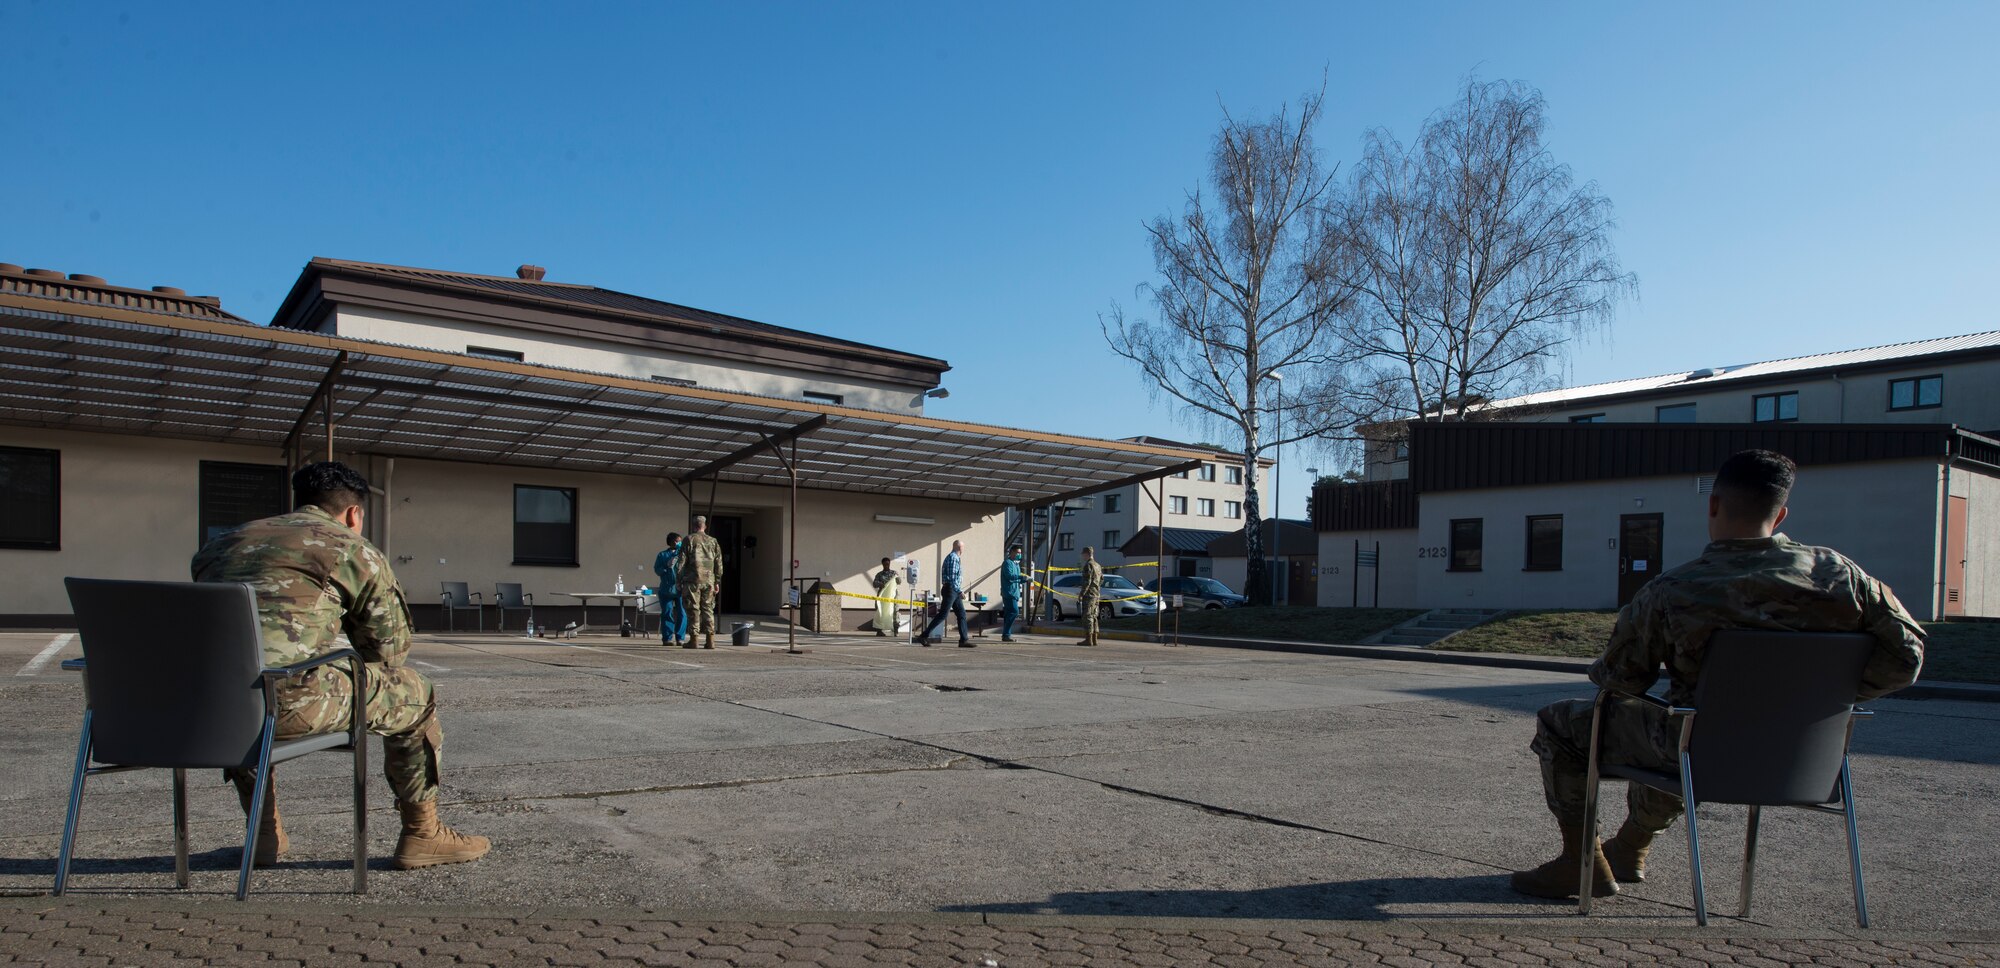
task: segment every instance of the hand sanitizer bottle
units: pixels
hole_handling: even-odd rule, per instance
[[[625,586],[622,574],[617,576],[615,588],[615,593],[622,595],[625,594]]]

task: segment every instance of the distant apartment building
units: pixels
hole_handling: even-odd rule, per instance
[[[2000,571],[1993,568],[2000,530],[2000,331],[1547,391],[1493,403],[1467,422],[1408,424],[1385,433],[1369,447],[1361,484],[1322,483],[1315,488],[1314,525],[1320,539],[1320,604],[1418,607],[1587,608],[1619,606],[1661,571],[1697,556],[1706,542],[1706,503],[1716,466],[1736,450],[1759,446],[1785,453],[1800,464],[1800,477],[1783,530],[1797,541],[1836,547],[1893,587],[1912,612],[1923,618],[2000,615]]]
[[[1215,458],[1195,469],[1070,500],[1064,507],[1037,510],[1034,514],[1034,540],[1037,563],[1051,561],[1056,567],[1075,567],[1083,547],[1092,547],[1097,560],[1108,568],[1131,562],[1161,561],[1160,542],[1141,535],[1157,536],[1159,527],[1166,528],[1165,569],[1167,574],[1211,577],[1213,570],[1205,548],[1214,535],[1243,529],[1246,490],[1241,456],[1224,451],[1147,436],[1122,438],[1125,443],[1210,452]],[[1268,503],[1269,470],[1273,461],[1259,460],[1259,489]],[[1132,569],[1128,576],[1142,583],[1157,576],[1151,565]],[[1018,516],[1009,515],[1008,533],[1020,534]]]

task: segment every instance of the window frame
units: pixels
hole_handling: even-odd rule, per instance
[[[1224,501],[1224,512],[1223,517],[1227,519],[1242,519],[1242,501]]]
[[[1226,469],[1225,478],[1225,483],[1232,485],[1241,485],[1243,482],[1243,470],[1241,466],[1235,465],[1231,465]]]
[[[509,350],[504,348],[467,345],[465,349],[465,355],[482,359],[512,362],[525,362],[525,355],[523,351]]]
[[[1563,570],[1564,532],[1564,516],[1560,514],[1551,515],[1530,515],[1525,517],[1524,571],[1547,572],[1558,572]],[[1535,533],[1536,523],[1553,521],[1556,525],[1554,555],[1553,563],[1545,562],[1537,563],[1535,556],[1536,548]]]
[[[1200,467],[1198,473],[1198,480],[1205,482],[1214,482],[1216,479],[1216,464],[1204,462]]]
[[[844,405],[844,394],[808,390],[800,392],[802,399],[809,402],[835,406]]]
[[[1103,542],[1100,547],[1108,552],[1123,544],[1121,529],[1108,529],[1103,532]]]
[[[1119,506],[1122,495],[1114,493],[1104,495],[1104,505],[1103,509],[1104,513],[1116,513],[1120,510]]]
[[[1572,415],[1568,418],[1568,422],[1574,424],[1588,424],[1605,422],[1607,412],[1597,412],[1593,413]]]
[[[1188,498],[1184,495],[1168,495],[1168,513],[1173,514],[1184,515],[1188,514]]]
[[[208,475],[211,469],[218,471],[257,471],[274,480],[277,485],[278,499],[271,514],[250,517],[233,525],[221,525],[222,531],[268,516],[285,513],[291,510],[291,490],[287,468],[281,464],[261,464],[248,462],[200,460],[197,467],[196,508],[197,548],[204,547],[211,540],[209,508],[206,503],[209,484]]]
[[[1059,532],[1057,536],[1057,550],[1064,551],[1069,551],[1074,550],[1074,532]]]
[[[1779,422],[1798,422],[1798,390],[1752,395],[1752,423]],[[1768,418],[1759,415],[1759,405],[1766,400],[1772,401],[1772,416]],[[1792,404],[1792,416],[1784,417],[1782,404],[1788,397]]]
[[[61,453],[59,449],[0,446],[0,455],[18,455],[24,457],[43,457],[47,458],[50,504],[48,512],[52,519],[49,531],[54,537],[44,540],[0,536],[0,549],[40,551],[62,551],[62,498]],[[8,502],[11,506],[17,503],[10,498]]]
[[[512,564],[516,566],[561,567],[580,567],[580,489],[575,487],[523,484],[516,483],[513,492],[512,525]],[[520,496],[523,490],[562,492],[568,496],[570,513],[569,528],[569,553],[566,560],[558,557],[523,557],[521,542]]]
[[[1483,518],[1450,519],[1448,530],[1448,547],[1447,572],[1483,572]],[[1463,547],[1461,541],[1461,525],[1470,525],[1473,530],[1473,547]],[[1462,559],[1468,551],[1472,557],[1471,564],[1464,564]]]
[[[1698,402],[1683,402],[1672,404],[1656,406],[1655,423],[1698,423]],[[1678,411],[1684,409],[1691,415],[1689,420],[1667,420],[1661,419],[1667,411]]]
[[[1196,516],[1209,517],[1215,517],[1216,505],[1215,499],[1211,498],[1198,498],[1196,501]]]
[[[1942,407],[1942,373],[1937,373],[1920,376],[1889,379],[1888,384],[1888,412],[1900,412],[1931,409],[1938,409]],[[1898,384],[1911,384],[1911,404],[1904,406],[1896,406],[1895,401],[1895,392]],[[1926,381],[1935,381],[1937,388],[1937,401],[1929,404],[1921,402],[1923,385]]]

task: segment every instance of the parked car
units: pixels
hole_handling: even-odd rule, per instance
[[[1107,574],[1103,576],[1101,588],[1102,602],[1099,607],[1101,617],[1129,617],[1155,614],[1158,608],[1156,597],[1138,597],[1145,595],[1145,590],[1121,575]],[[1052,586],[1056,590],[1072,597],[1051,596],[1058,621],[1077,616],[1077,603],[1074,597],[1082,584],[1082,574],[1070,573],[1058,578]]]
[[[1216,609],[1240,607],[1247,604],[1247,598],[1231,590],[1220,582],[1210,578],[1186,576],[1165,578],[1164,595],[1183,595],[1183,608],[1192,609]],[[1145,588],[1150,591],[1161,591],[1159,578],[1146,583]]]

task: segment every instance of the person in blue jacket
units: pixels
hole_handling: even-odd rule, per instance
[[[678,645],[686,638],[688,625],[687,616],[677,584],[680,567],[679,560],[682,550],[682,536],[678,532],[666,535],[666,548],[657,555],[652,567],[658,579],[656,589],[660,610],[662,645]]]
[[[1023,550],[1019,544],[1011,547],[1001,569],[1002,619],[1002,642],[1012,642],[1011,631],[1021,611],[1022,596],[1026,580],[1022,560]]]

